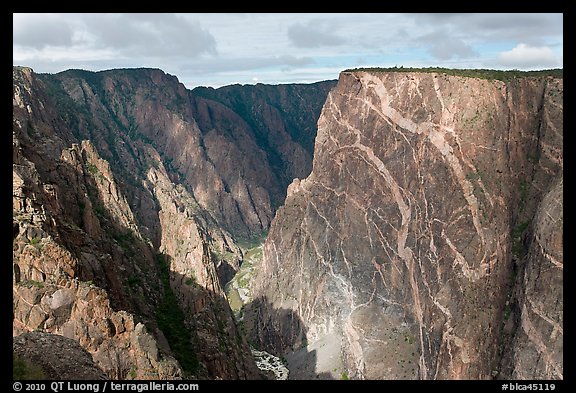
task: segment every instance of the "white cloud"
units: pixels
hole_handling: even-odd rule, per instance
[[[220,85],[235,81],[250,83],[255,76],[259,82],[271,83],[309,80],[336,79],[340,70],[359,66],[440,66],[462,68],[481,66],[508,68],[524,68],[528,66],[546,68],[562,66],[563,14],[449,14],[328,13],[316,14],[301,13],[211,14],[161,14],[13,14],[13,64],[29,66],[38,72],[57,72],[72,68],[92,70],[135,67],[155,67],[175,75],[190,88],[200,84]],[[537,56],[526,54],[534,48],[545,49]],[[519,43],[524,43],[508,53],[501,52],[515,47]]]
[[[68,51],[72,60],[78,51],[115,50],[120,57],[144,57],[149,58],[162,57],[197,57],[203,54],[216,54],[216,42],[213,36],[196,22],[188,20],[179,15],[171,14],[76,14],[72,15],[52,14],[48,15],[38,14],[14,15],[13,45],[22,50],[58,48],[61,53]]]
[[[315,48],[325,46],[334,46],[341,45],[345,42],[343,38],[333,33],[334,27],[326,24],[319,23],[319,21],[310,21],[306,24],[298,23],[289,27],[287,33],[290,40],[296,47],[307,48]]]
[[[475,13],[453,14],[406,14],[415,18],[419,29],[432,26],[443,29],[468,40],[483,41],[504,41],[521,42],[533,45],[540,45],[550,39],[554,40],[563,34],[563,15],[548,13]]]
[[[435,59],[444,60],[449,60],[453,58],[459,58],[463,59],[473,57],[478,55],[472,47],[456,36],[453,32],[442,29],[437,30],[419,37],[416,37],[415,41],[421,43],[425,46],[429,46],[428,51]]]
[[[498,64],[507,67],[519,69],[539,69],[555,67],[562,67],[562,60],[555,54],[551,48],[544,46],[531,46],[524,43],[520,43],[515,47],[508,51],[501,52],[498,57]]]
[[[36,49],[40,49],[51,46],[67,46],[72,45],[74,32],[71,26],[66,23],[58,16],[49,14],[45,15],[30,15],[26,19],[17,14],[13,14],[13,21],[14,25],[13,30],[13,42],[18,45]]]

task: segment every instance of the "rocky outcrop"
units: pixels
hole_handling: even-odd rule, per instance
[[[198,215],[198,206],[191,195],[184,187],[174,186],[169,180],[166,172],[149,169],[148,179],[160,209],[158,214],[161,228],[167,228],[162,233],[159,249],[170,272],[169,278],[171,286],[188,323],[195,336],[195,341],[198,349],[195,355],[206,368],[209,374],[222,379],[246,379],[255,378],[259,375],[246,340],[240,333],[235,323],[218,276],[217,267],[214,260],[214,252],[211,248],[211,232],[205,229],[209,226]],[[223,246],[239,254],[240,250],[228,236]]]
[[[81,346],[74,340],[58,335],[40,332],[28,332],[14,338],[13,343],[13,356],[18,361],[33,367],[37,367],[46,379],[67,380],[99,380],[106,379],[106,375],[94,362],[91,355]]]
[[[331,337],[350,378],[379,379],[433,379],[562,378],[562,180],[563,156],[563,80],[546,77],[514,78],[506,82],[433,73],[358,71],[341,73],[338,86],[329,93],[319,120],[312,174],[291,184],[283,207],[278,210],[264,248],[264,259],[255,284],[252,335],[261,347],[280,355]],[[323,363],[322,352],[318,350],[315,364]]]
[[[14,311],[13,330],[15,335],[34,330],[40,330],[65,336],[75,340],[91,353],[94,359],[110,378],[120,379],[129,378],[148,379],[182,377],[182,372],[167,343],[156,342],[162,337],[154,321],[154,307],[162,292],[141,285],[142,269],[155,269],[152,251],[135,230],[121,226],[122,220],[131,215],[124,198],[114,192],[117,188],[105,162],[97,158],[89,142],[63,150],[61,158],[39,155],[32,158],[35,162],[26,159],[26,151],[32,148],[33,139],[15,124],[13,144],[15,157],[13,171],[13,217],[15,230],[13,234],[13,303]],[[158,334],[155,338],[144,325],[148,325]]]

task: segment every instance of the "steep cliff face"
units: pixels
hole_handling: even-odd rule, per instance
[[[254,341],[276,353],[286,353],[318,341],[331,343],[308,347],[316,359],[316,373],[327,371],[326,377],[341,377],[319,367],[328,355],[338,354],[350,377],[372,379],[489,379],[497,376],[527,378],[562,378],[562,171],[563,165],[562,80],[549,78],[516,78],[507,82],[427,73],[365,72],[342,72],[337,87],[329,93],[319,120],[312,174],[291,184],[283,207],[278,210],[265,245],[263,262],[256,279],[252,316]]]

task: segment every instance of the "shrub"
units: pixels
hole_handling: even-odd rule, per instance
[[[90,163],[90,164],[87,165],[87,171],[93,175],[94,175],[99,172],[99,171],[95,164]]]
[[[42,239],[35,237],[30,240],[30,244],[38,248],[40,245],[40,240]]]

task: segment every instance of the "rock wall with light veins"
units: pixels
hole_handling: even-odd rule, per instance
[[[255,294],[266,305],[255,312],[254,340],[279,355],[333,334],[340,336],[340,355],[352,378],[377,379],[433,379],[562,378],[562,268],[563,79],[518,77],[506,82],[433,73],[342,72],[337,87],[330,92],[319,119],[312,173],[306,179],[297,179],[289,186],[287,200],[277,213],[264,248],[263,265],[256,279]],[[287,310],[300,318],[285,318]]]

